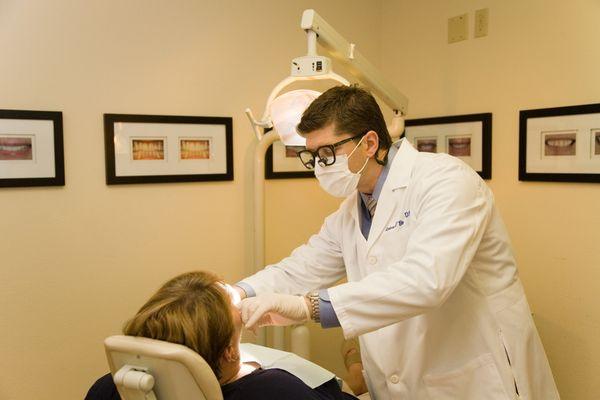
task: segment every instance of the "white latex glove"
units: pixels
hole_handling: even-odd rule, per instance
[[[259,327],[269,325],[284,326],[303,323],[309,320],[310,316],[310,312],[308,306],[304,297],[291,295],[270,293],[243,299],[240,307],[242,320],[246,328],[253,330]]]

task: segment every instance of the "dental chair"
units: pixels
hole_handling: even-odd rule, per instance
[[[221,389],[216,377],[206,361],[198,354],[185,346],[147,338],[117,335],[106,338],[104,342],[106,354],[114,382],[122,400],[219,400],[223,400]]]
[[[118,335],[107,337],[104,342],[106,355],[114,383],[122,400],[223,400],[220,384],[210,367],[201,356],[186,346],[148,338]],[[294,374],[310,386],[314,387],[334,377],[332,373],[294,354],[246,343],[240,346],[243,358],[254,361],[260,361],[264,368],[282,368]],[[368,393],[359,396],[359,400],[370,400]],[[352,393],[345,384],[343,390]]]

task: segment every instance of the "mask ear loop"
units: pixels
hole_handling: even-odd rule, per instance
[[[354,153],[358,148],[362,142],[365,136],[363,136],[360,140],[358,144],[356,146],[348,156],[347,158],[349,159]],[[368,162],[370,158],[368,156],[366,160],[360,170],[355,173],[358,175],[360,175],[366,167]]]
[[[364,138],[364,136],[362,136],[360,140],[355,147],[348,156],[348,160],[349,159],[360,145],[362,142]]]

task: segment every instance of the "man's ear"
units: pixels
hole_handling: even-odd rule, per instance
[[[366,149],[366,154],[368,157],[372,157],[376,154],[379,147],[379,138],[376,132],[372,130],[365,134],[365,138],[362,142],[366,144],[367,148]]]

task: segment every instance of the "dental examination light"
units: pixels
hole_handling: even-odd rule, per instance
[[[404,121],[403,116],[407,113],[408,99],[401,93],[366,58],[356,50],[356,45],[349,42],[311,8],[303,12],[301,23],[301,28],[306,31],[308,46],[307,55],[292,59],[290,75],[277,84],[268,97],[263,115],[260,120],[256,120],[249,108],[245,110],[257,138],[261,140],[263,136],[261,128],[272,128],[277,115],[270,114],[272,102],[283,89],[294,82],[316,80],[331,80],[339,82],[345,85],[349,85],[348,80],[333,72],[331,58],[316,54],[317,43],[321,44],[330,54],[334,59],[340,63],[366,87],[392,109],[393,113],[392,123],[388,128],[393,139],[399,137],[404,129]],[[290,136],[289,131],[281,133],[284,144],[288,145],[284,139]],[[295,141],[305,143],[299,135]]]
[[[365,87],[386,104],[393,112],[391,124],[387,128],[393,140],[399,138],[404,129],[404,117],[407,111],[408,99],[393,86],[391,82],[356,49],[356,45],[348,41],[311,8],[302,13],[301,28],[306,32],[308,48],[307,55],[294,58],[291,63],[291,74],[274,87],[267,99],[263,115],[260,119],[256,119],[249,107],[245,111],[257,140],[254,153],[253,178],[253,195],[254,199],[253,228],[250,240],[254,242],[253,267],[256,272],[265,266],[264,191],[264,163],[266,150],[276,141],[280,140],[287,146],[304,146],[306,141],[296,131],[296,127],[305,109],[321,93],[303,89],[290,91],[280,95],[283,90],[292,83],[306,81],[329,80],[346,85],[351,84],[348,80],[334,72],[332,68],[332,59],[339,63]],[[291,338],[302,338],[306,343],[296,343],[293,339],[291,344],[292,350],[296,349],[308,349],[308,333],[305,327],[296,327],[294,331],[301,329],[304,333],[292,332]],[[284,349],[285,338],[283,328],[273,328],[273,348]],[[266,332],[261,328],[258,337],[259,344],[266,345]],[[331,58],[317,54],[317,43],[321,44]],[[298,354],[306,358],[310,358],[307,350],[305,354]],[[263,133],[272,128],[271,132]]]

